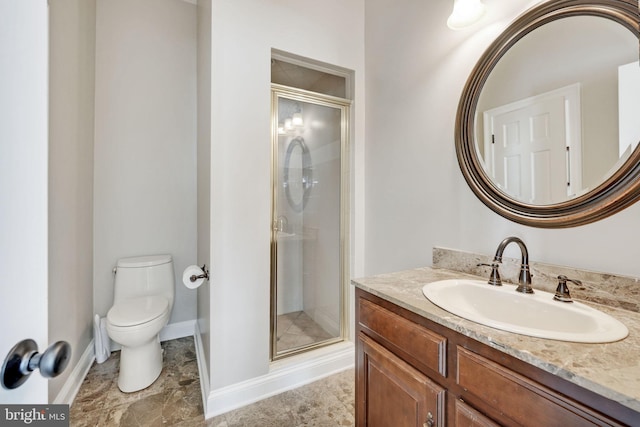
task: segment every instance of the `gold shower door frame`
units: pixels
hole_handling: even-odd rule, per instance
[[[270,280],[271,290],[270,340],[271,344],[270,352],[272,361],[341,342],[348,338],[349,264],[349,208],[350,204],[349,191],[349,138],[350,100],[272,83],[271,88],[271,195],[272,201],[270,254],[271,252],[271,275]],[[340,150],[339,243],[339,297],[339,313],[340,331],[339,336],[294,348],[278,351],[277,346],[277,314],[278,291],[277,287],[278,271],[278,243],[277,239],[278,207],[278,173],[279,169],[278,142],[278,128],[279,124],[278,107],[280,99],[284,99],[313,104],[340,110]]]

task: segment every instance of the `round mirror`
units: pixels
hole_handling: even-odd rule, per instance
[[[297,212],[302,212],[308,200],[312,186],[312,177],[311,158],[310,153],[302,137],[296,137],[290,141],[286,151],[285,159],[283,183],[287,200],[292,209]]]
[[[476,195],[491,209],[516,222],[539,227],[565,227],[588,223],[612,214],[636,201],[640,196],[640,151],[636,149],[640,136],[640,79],[637,3],[625,0],[601,0],[597,1],[562,0],[545,3],[528,11],[507,28],[485,52],[469,78],[459,104],[456,126],[456,150],[463,175]]]

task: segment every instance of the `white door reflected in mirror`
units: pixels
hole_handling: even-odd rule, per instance
[[[501,189],[511,196],[529,203],[540,205],[561,202],[582,190],[580,91],[580,84],[574,84],[569,86],[495,108],[484,112],[484,159],[488,174]]]

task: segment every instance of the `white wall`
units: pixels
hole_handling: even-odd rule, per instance
[[[341,145],[340,119],[336,114],[337,109],[315,106],[309,106],[303,113],[305,123],[318,122],[326,125],[309,132],[305,140],[310,151],[313,181],[317,183],[311,191],[304,214],[304,227],[314,231],[315,239],[307,244],[305,248],[309,253],[304,253],[305,268],[304,311],[317,323],[333,336],[340,336],[340,305],[342,289],[340,285],[340,237]]]
[[[210,213],[211,195],[211,97],[211,0],[199,0],[197,6],[197,121],[197,249],[198,265],[211,265],[210,258],[210,226],[211,218]],[[210,370],[209,364],[211,355],[209,326],[210,318],[210,283],[206,282],[197,289],[197,323],[204,353],[198,362],[206,368],[205,376]]]
[[[210,378],[211,388],[216,389],[266,374],[269,370],[269,363],[270,187],[270,55],[273,48],[354,70],[355,76],[354,162],[360,165],[364,117],[364,41],[363,0],[296,1],[288,0],[251,0],[239,1],[212,0],[212,89],[211,216],[211,248],[212,274],[210,310],[211,343]],[[354,215],[361,215],[359,202],[355,202]],[[354,177],[356,191],[361,185],[360,178]],[[354,199],[361,200],[362,195],[355,193]],[[357,258],[351,261],[357,266]]]
[[[63,340],[69,342],[72,348],[72,355],[68,369],[59,376],[49,381],[49,401],[54,399],[69,377],[92,338],[93,290],[93,175],[95,20],[95,0],[67,0],[50,2],[49,99],[49,291],[49,343]]]
[[[168,253],[173,256],[176,275],[176,296],[170,323],[196,319],[196,292],[187,289],[180,283],[183,269],[196,261],[196,10],[195,4],[178,0],[97,0],[96,46],[94,228],[94,310],[104,317],[113,302],[113,282],[112,269],[118,258],[148,254]]]
[[[493,255],[498,244],[505,236],[521,236],[528,246],[531,260],[607,272],[640,276],[638,240],[640,229],[637,225],[640,209],[638,203],[616,215],[593,224],[568,229],[546,230],[519,225],[502,218],[484,206],[473,194],[462,178],[454,151],[454,129],[457,104],[468,75],[485,48],[507,23],[534,2],[522,0],[495,0],[487,4],[489,11],[482,24],[467,30],[456,32],[449,30],[445,23],[451,9],[451,2],[427,2],[420,0],[400,0],[392,4],[385,0],[367,0],[366,6],[367,111],[366,180],[366,274],[430,265],[432,246],[440,246]],[[506,256],[520,256],[515,247],[507,249]]]
[[[305,102],[300,103],[305,126],[294,134],[278,137],[278,162],[277,201],[278,217],[283,216],[287,219],[287,231],[297,236],[280,238],[278,242],[278,305],[277,309],[278,315],[302,310],[326,330],[335,336],[339,335],[341,286],[340,263],[340,228],[341,158],[341,124],[338,106],[333,108]],[[287,152],[293,139],[301,137],[309,151],[311,175],[313,186],[308,193],[308,199],[302,210],[298,212],[291,206],[283,186]],[[289,178],[294,183],[300,179],[302,162],[301,149],[295,149],[291,158],[291,170]],[[297,188],[291,192],[294,202],[302,202],[302,189]],[[296,104],[292,101],[280,99],[281,104],[292,106]],[[284,118],[292,108],[286,109],[279,115]]]

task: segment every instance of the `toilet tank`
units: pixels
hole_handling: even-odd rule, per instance
[[[175,291],[175,281],[173,264],[171,255],[153,255],[118,259],[116,267],[114,289],[114,302],[126,298],[132,298],[156,295],[164,295],[169,301],[171,308],[173,304]]]

